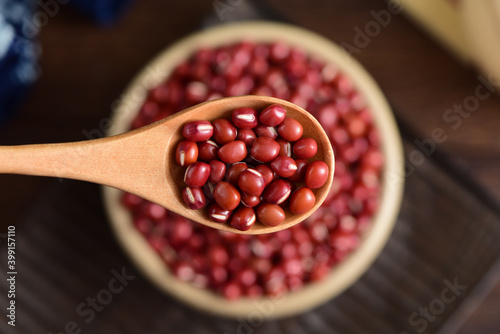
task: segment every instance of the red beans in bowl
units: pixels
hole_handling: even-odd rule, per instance
[[[269,95],[287,100],[302,101],[307,109],[321,123],[329,137],[335,152],[335,176],[329,195],[320,208],[305,221],[288,229],[271,234],[251,236],[222,232],[190,221],[156,206],[132,194],[124,193],[122,203],[131,213],[135,227],[148,241],[174,275],[199,287],[207,289],[226,298],[256,297],[281,292],[293,291],[312,282],[324,279],[332,267],[345,260],[349,254],[359,246],[363,231],[369,228],[373,215],[377,210],[384,159],[381,149],[378,131],[371,118],[371,110],[363,102],[363,97],[350,80],[333,64],[327,64],[284,43],[254,43],[246,41],[210,49],[204,48],[179,65],[165,81],[151,91],[139,113],[132,123],[132,128],[143,126],[200,102],[193,92],[186,94],[188,88],[204,87],[203,98],[230,96],[238,82],[244,77],[252,81],[252,85],[247,84],[245,94]],[[262,173],[267,186],[278,178],[269,165],[272,159],[253,167],[243,162],[226,166],[224,180],[236,188],[239,174],[249,166]],[[272,140],[277,139],[279,126],[261,121],[263,125],[250,129],[238,129],[238,139],[244,142],[251,154],[252,142],[260,138],[259,133],[268,135]],[[269,223],[264,215],[280,217],[280,205],[264,202],[253,207],[257,219],[266,224],[273,224],[275,217]],[[233,211],[225,210],[215,203],[207,205],[209,214],[216,222],[229,224]],[[305,184],[305,174],[310,161],[293,156],[298,167],[296,174],[288,179],[295,183]],[[298,187],[288,198],[288,204],[302,193]],[[197,136],[195,141],[199,146],[210,137]],[[152,105],[158,111],[154,119],[148,112]],[[214,142],[211,146],[215,152],[223,145]],[[256,279],[243,279],[250,270]],[[280,144],[277,143],[276,156],[280,153]],[[207,188],[214,187],[210,180],[206,184]],[[240,200],[247,196],[240,194]],[[268,212],[269,207],[277,209]],[[242,64],[242,54],[246,61]]]
[[[185,125],[184,129],[192,129],[188,134],[191,139],[199,139],[198,128],[207,129],[213,127],[213,136],[202,142],[197,147],[195,142],[185,139],[179,143],[175,158],[180,166],[188,165],[184,180],[187,186],[183,191],[183,200],[189,209],[197,210],[215,201],[221,209],[234,212],[229,212],[231,226],[242,231],[248,230],[258,221],[253,208],[262,203],[261,208],[269,208],[266,203],[288,207],[286,201],[294,189],[305,185],[293,183],[305,179],[307,188],[309,182],[316,189],[324,185],[329,173],[328,168],[314,167],[316,162],[322,162],[321,167],[328,165],[320,160],[309,163],[306,159],[313,157],[317,151],[317,142],[311,138],[301,138],[303,130],[299,122],[286,116],[286,110],[282,105],[273,104],[260,111],[247,107],[240,107],[232,111],[231,119],[217,119],[207,124],[200,121],[193,121]],[[238,139],[238,131],[249,131],[259,127],[269,129],[280,128],[285,137],[273,138],[259,131],[247,150],[247,143]],[[263,225],[275,226],[282,222],[281,212],[273,207],[274,211],[261,209],[260,217],[264,219]],[[294,214],[300,214],[309,211],[315,203],[314,195],[299,198],[309,200],[299,205],[299,209],[289,209]],[[301,158],[308,166],[304,173],[304,165],[297,178],[293,178],[298,169],[295,158]],[[213,216],[210,212],[215,208],[210,205],[208,217],[215,222],[227,222],[218,215]],[[296,141],[293,146],[295,155],[292,159],[292,144],[286,138]],[[241,139],[251,138],[253,133],[247,133]],[[192,161],[198,153],[200,161]],[[265,172],[265,177],[257,168]],[[248,166],[243,160],[253,165]],[[218,147],[216,142],[223,146]],[[269,161],[269,166],[265,165]]]

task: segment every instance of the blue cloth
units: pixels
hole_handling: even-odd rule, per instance
[[[67,4],[102,24],[110,24],[127,6],[132,0],[0,0],[0,124],[10,117],[18,105],[26,95],[29,89],[39,76],[38,61],[40,50],[37,42],[38,29],[43,26]]]
[[[39,50],[34,38],[36,34],[36,27],[32,26],[33,16],[34,1],[8,0],[0,0],[0,123],[6,120],[11,114],[15,108],[25,95],[30,86],[34,83],[38,76],[37,59],[38,61]]]
[[[108,24],[113,22],[126,8],[130,4],[131,0],[70,0],[69,4],[84,14],[90,17],[96,21],[101,24]]]

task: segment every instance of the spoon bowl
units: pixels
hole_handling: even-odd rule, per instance
[[[244,234],[259,234],[273,232],[290,227],[305,219],[315,211],[325,199],[332,183],[334,170],[334,155],[329,139],[319,123],[308,112],[289,102],[275,98],[259,96],[240,96],[215,100],[199,104],[152,124],[135,130],[111,137],[72,143],[14,146],[0,146],[0,173],[7,173],[62,177],[98,183],[129,192],[162,206],[169,210],[199,223],[221,230]],[[269,227],[259,223],[247,231],[240,231],[227,224],[222,224],[211,221],[205,210],[189,210],[183,201],[181,192],[185,185],[183,181],[184,169],[175,162],[175,149],[182,137],[182,127],[191,121],[200,120],[212,121],[219,118],[230,118],[233,110],[240,107],[249,107],[261,110],[272,104],[280,104],[286,109],[287,115],[299,121],[304,129],[304,136],[314,138],[318,145],[318,152],[313,159],[326,161],[330,171],[326,184],[315,191],[316,201],[312,209],[302,214],[293,214],[288,211],[284,222],[277,226]]]
[[[167,208],[172,211],[192,220],[217,229],[243,234],[258,234],[274,232],[291,227],[307,218],[321,205],[328,195],[334,175],[334,155],[332,147],[327,135],[319,123],[310,113],[290,102],[271,97],[249,95],[249,96],[228,97],[203,103],[176,114],[158,123],[162,125],[168,124],[169,128],[175,122],[177,130],[172,133],[168,142],[167,152],[174,152],[176,144],[182,139],[181,130],[184,125],[190,121],[203,119],[212,121],[218,118],[230,119],[233,110],[240,107],[250,107],[259,111],[272,104],[280,104],[287,110],[287,117],[294,118],[302,124],[304,130],[303,137],[309,137],[315,139],[318,145],[318,152],[311,160],[322,160],[328,165],[330,173],[324,186],[318,189],[313,190],[316,200],[312,209],[302,214],[293,214],[286,208],[286,218],[280,225],[271,227],[257,222],[249,231],[240,231],[227,224],[222,224],[211,221],[205,210],[187,210],[182,200],[181,190],[185,187],[183,180],[183,175],[185,168],[178,165],[173,154],[169,154],[165,159],[165,168],[166,178],[160,178],[159,182],[163,182],[160,189],[166,188],[170,189],[170,193],[158,193],[155,198],[151,200]],[[207,111],[210,115],[207,119]]]

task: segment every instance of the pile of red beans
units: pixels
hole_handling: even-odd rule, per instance
[[[173,113],[207,100],[228,96],[251,94],[272,96],[288,100],[311,112],[320,122],[331,140],[335,153],[335,177],[328,197],[317,211],[305,221],[286,230],[264,235],[252,236],[223,232],[195,223],[131,194],[124,193],[122,201],[131,213],[135,227],[142,234],[176,278],[198,287],[209,289],[229,299],[281,294],[299,289],[304,285],[324,278],[334,266],[345,259],[359,244],[363,233],[369,225],[378,207],[381,174],[384,164],[377,130],[372,121],[371,112],[349,78],[338,70],[334,64],[326,64],[296,48],[280,42],[265,44],[246,41],[215,48],[201,48],[184,62],[178,65],[166,81],[151,90],[132,126],[137,128],[161,119]]]
[[[187,123],[182,130],[184,140],[180,141],[176,148],[175,157],[178,164],[186,168],[184,176],[185,187],[182,192],[185,204],[191,209],[196,210],[204,208],[208,201],[213,202],[208,209],[208,215],[211,220],[218,223],[230,222],[231,227],[245,231],[251,228],[257,220],[268,226],[276,226],[282,223],[285,218],[285,212],[282,207],[288,207],[292,214],[300,214],[308,211],[315,205],[315,196],[312,190],[324,186],[329,174],[329,168],[324,161],[317,160],[309,163],[307,159],[314,157],[318,149],[316,141],[312,138],[303,137],[303,126],[296,120],[286,116],[286,109],[277,103],[267,107],[260,112],[250,107],[241,107],[232,111],[231,120],[217,119],[212,122],[200,120]]]

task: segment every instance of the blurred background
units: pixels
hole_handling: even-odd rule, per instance
[[[346,0],[272,0],[160,1],[156,0],[126,1],[112,0],[80,1],[74,0],[18,1],[2,0],[0,4],[0,145],[12,145],[85,140],[106,128],[104,121],[111,114],[127,84],[144,65],[163,49],[179,39],[208,26],[243,19],[277,20],[297,25],[317,33],[342,46],[367,69],[381,87],[392,107],[404,139],[407,154],[414,149],[415,142],[430,138],[435,128],[449,128],[446,111],[467,102],[468,97],[476,94],[479,84],[492,94],[455,120],[457,126],[446,132],[447,140],[437,146],[436,151],[429,159],[447,173],[488,211],[487,215],[496,217],[491,224],[499,223],[500,183],[500,102],[497,92],[500,86],[498,67],[500,36],[500,6],[498,1],[418,1]],[[470,260],[489,259],[488,265],[468,285],[467,294],[442,321],[439,330],[462,333],[497,333],[500,328],[500,290],[497,258],[498,250],[460,240],[456,247],[470,246]],[[0,233],[6,233],[8,225],[18,226],[18,238],[22,235],[23,227],[40,215],[40,201],[69,181],[24,176],[0,175],[0,196],[1,206]],[[469,226],[481,233],[482,208],[474,208],[479,214],[464,218]],[[450,273],[465,269],[458,258],[442,263]],[[97,237],[93,242],[115,243],[105,225],[95,232],[106,234],[106,238]],[[217,322],[205,319],[208,332],[228,332],[227,327],[218,327]],[[49,307],[60,308],[56,301],[34,300],[29,309],[35,310],[44,302]],[[100,330],[120,321],[117,309]],[[99,201],[91,206],[105,224]],[[98,197],[99,192],[96,187],[85,190]],[[183,332],[180,319],[178,328],[173,325],[167,328]],[[44,332],[58,329],[45,324]],[[424,333],[437,332],[436,328],[427,328]],[[452,202],[442,210],[454,210]],[[67,194],[78,197],[78,190]],[[370,25],[378,28],[370,32]],[[407,332],[416,332],[413,326]],[[493,239],[500,235],[490,234]]]

